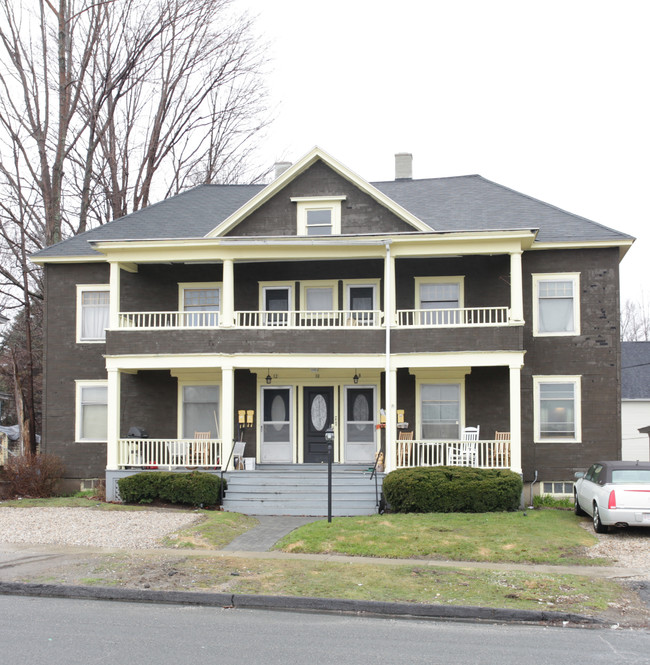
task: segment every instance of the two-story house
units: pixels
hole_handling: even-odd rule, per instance
[[[231,451],[235,440],[246,441],[244,457],[257,460],[248,483],[262,482],[265,472],[281,467],[285,473],[323,463],[326,457],[325,432],[333,429],[334,464],[349,471],[370,466],[381,450],[388,471],[403,466],[459,464],[521,472],[525,483],[552,483],[559,491],[594,458],[620,458],[619,262],[633,238],[476,176],[414,180],[411,176],[411,155],[397,154],[395,181],[369,183],[317,147],[266,185],[202,185],[37,253],[32,259],[44,266],[46,289],[44,444],[47,451],[64,457],[69,483],[106,476],[108,497],[113,496],[116,477],[146,468],[232,468]],[[133,426],[145,429],[146,436],[126,436]]]

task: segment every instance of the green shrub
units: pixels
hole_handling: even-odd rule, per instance
[[[434,512],[471,512],[475,513],[505,511],[513,511],[519,508],[523,485],[521,477],[512,471],[499,469],[478,469],[466,467],[418,467],[416,468],[395,470],[386,476],[383,483],[384,494],[393,511],[402,513],[417,512],[423,513]]]
[[[547,495],[537,495],[533,497],[533,504],[534,508],[544,508],[567,509],[572,509],[574,504],[573,499],[566,497],[555,497],[545,494]]]
[[[221,488],[221,480],[219,476],[211,474],[197,472],[185,473],[161,472],[145,472],[119,479],[118,484],[121,499],[127,503],[150,503],[155,500],[197,506],[213,506],[220,504]],[[224,479],[224,490],[227,485]]]

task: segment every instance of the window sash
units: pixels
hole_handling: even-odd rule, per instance
[[[421,407],[421,427],[423,439],[458,439],[460,435],[460,425],[461,397],[460,384],[423,384],[420,391]]]
[[[109,326],[110,312],[110,294],[108,290],[90,290],[81,292],[81,323],[80,340],[105,340],[106,336],[106,330]]]
[[[182,395],[183,423],[183,438],[190,439],[194,437],[195,432],[209,432],[211,438],[218,438],[218,426],[220,406],[219,397],[219,385],[189,385],[183,387]]]
[[[103,441],[107,440],[107,386],[103,385],[89,385],[80,387],[80,404],[79,402],[80,413],[79,424],[80,428],[79,437],[83,440],[92,440]]]
[[[539,433],[541,438],[557,438],[576,439],[576,387],[574,383],[548,383],[539,383]]]
[[[333,311],[333,287],[305,287],[305,305],[307,311]]]

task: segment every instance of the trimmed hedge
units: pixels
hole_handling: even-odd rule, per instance
[[[157,500],[194,506],[210,506],[219,505],[221,498],[221,480],[219,476],[194,471],[190,473],[158,472],[144,472],[119,479],[118,484],[121,500],[127,503],[150,503]],[[224,490],[227,483],[224,479]]]
[[[393,511],[402,513],[417,512],[421,513],[436,512],[471,512],[476,513],[487,512],[514,511],[519,508],[523,484],[520,475],[509,470],[495,469],[480,469],[465,467],[444,467],[420,467],[405,469],[398,469],[388,474],[383,481],[383,492]]]

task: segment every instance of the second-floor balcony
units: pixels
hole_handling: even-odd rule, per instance
[[[218,311],[164,311],[120,312],[118,326],[120,330],[195,329],[216,329],[220,327],[254,328],[327,329],[349,328],[354,329],[383,328],[386,322],[384,312],[377,310],[309,310],[297,311],[236,311],[230,324]],[[392,328],[442,328],[504,326],[509,324],[509,307],[478,307],[476,308],[418,309],[397,310]]]

